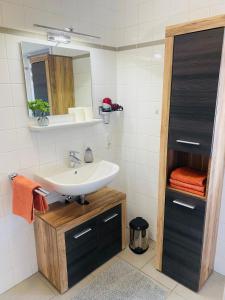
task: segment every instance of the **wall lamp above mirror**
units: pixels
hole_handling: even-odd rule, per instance
[[[55,27],[43,25],[37,24],[32,25],[35,27],[41,28],[48,31],[46,32],[49,34],[53,34],[57,36],[67,36],[70,40],[70,35],[74,35],[78,37],[86,38],[90,38],[99,39],[101,38],[98,36],[85,33],[83,33],[75,31],[73,27],[67,27],[62,29],[62,28]]]

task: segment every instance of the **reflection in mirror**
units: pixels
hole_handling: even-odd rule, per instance
[[[86,51],[73,49],[63,48],[26,42],[22,42],[21,44],[24,68],[27,96],[27,101],[32,101],[36,99],[41,99],[49,103],[50,107],[50,115],[55,115],[68,114],[68,109],[75,107],[87,107],[92,110],[91,70],[90,61],[90,53]],[[31,110],[28,115],[32,115]]]

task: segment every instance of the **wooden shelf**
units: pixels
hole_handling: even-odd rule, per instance
[[[81,122],[67,122],[61,123],[51,124],[47,126],[29,125],[29,129],[32,131],[38,132],[47,131],[58,129],[65,128],[79,127],[90,126],[98,124],[102,122],[102,119],[93,119],[93,120]]]
[[[178,192],[183,194],[192,196],[201,199],[199,200],[203,200],[206,201],[207,199],[206,195],[203,197],[199,195],[191,193],[181,190],[173,188],[169,186],[167,186],[167,189]]]

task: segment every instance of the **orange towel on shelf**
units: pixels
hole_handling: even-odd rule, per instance
[[[172,188],[179,190],[188,192],[194,194],[204,197],[205,195],[205,193],[203,192],[197,191],[192,189],[179,186],[171,183],[170,186]]]
[[[194,185],[202,187],[203,186],[205,186],[207,176],[206,172],[194,170],[194,169],[187,167],[182,167],[175,169],[171,174],[171,179],[180,181],[185,183]]]
[[[32,223],[34,219],[34,209],[37,209],[38,211],[45,212],[48,208],[48,204],[46,198],[36,193],[37,192],[33,191],[41,186],[37,183],[23,176],[17,176],[13,179],[12,183],[13,191],[13,202],[12,209],[13,213],[24,218],[29,222],[27,223]]]
[[[172,184],[177,185],[177,186],[186,188],[201,192],[205,192],[205,186],[199,186],[186,183],[176,180],[173,179],[169,179],[170,184]]]

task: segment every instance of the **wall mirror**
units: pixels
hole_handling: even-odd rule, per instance
[[[50,107],[50,115],[57,115],[68,114],[68,109],[72,107],[92,107],[92,89],[91,74],[90,53],[82,50],[65,48],[26,42],[22,42],[21,45],[27,96],[27,101],[32,101],[36,99],[41,99],[49,103]],[[28,115],[32,116],[32,112],[30,110]]]

